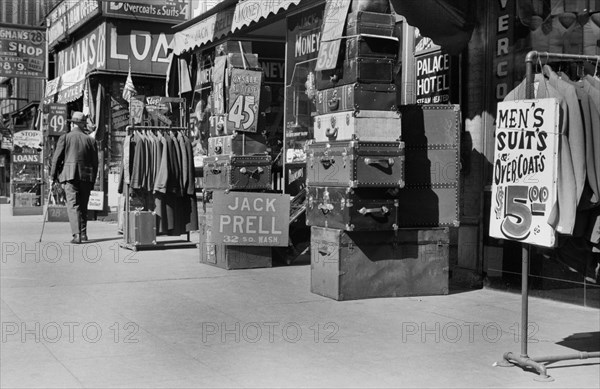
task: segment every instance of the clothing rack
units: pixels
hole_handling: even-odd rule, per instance
[[[123,193],[125,200],[123,226],[123,240],[120,244],[120,247],[136,251],[141,249],[178,248],[196,248],[196,244],[191,242],[190,235],[190,231],[186,232],[186,242],[176,241],[160,244],[156,243],[152,244],[139,244],[130,241],[129,221],[130,213],[130,189],[129,184],[124,184]],[[188,127],[183,127],[173,126],[169,127],[159,126],[142,126],[130,125],[126,128],[129,136],[135,130],[149,130],[172,131],[188,131]]]
[[[533,368],[540,374],[534,380],[548,382],[555,380],[547,374],[546,363],[568,360],[595,358],[600,358],[600,351],[596,352],[580,352],[575,354],[561,355],[556,355],[532,358],[528,356],[528,279],[529,273],[530,245],[522,243],[522,293],[521,325],[519,334],[521,338],[521,351],[520,356],[512,352],[507,352],[503,355],[503,359],[495,364],[495,366],[510,367],[517,365],[523,368]],[[551,60],[580,61],[589,61],[598,65],[600,61],[600,56],[576,55],[531,51],[526,56],[525,60],[526,66],[526,98],[529,99],[535,98],[534,91],[534,73],[533,69],[536,60],[541,62],[541,59]]]

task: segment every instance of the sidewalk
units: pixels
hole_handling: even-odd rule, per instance
[[[535,374],[519,368],[492,367],[508,351],[520,353],[519,330],[521,295],[489,290],[451,291],[451,295],[407,298],[393,298],[338,302],[310,293],[310,267],[307,261],[266,269],[228,271],[199,263],[197,249],[178,249],[135,252],[119,248],[115,223],[91,222],[88,228],[91,244],[69,245],[68,223],[46,223],[42,242],[37,244],[42,226],[42,216],[11,216],[10,205],[0,205],[0,233],[3,259],[0,263],[2,340],[0,344],[0,384],[2,388],[63,387],[109,388],[264,387],[329,387],[574,388],[600,388],[600,359],[562,361],[547,366],[555,382],[534,382]],[[600,310],[530,297],[529,312],[530,332],[529,355],[535,357],[600,350]]]

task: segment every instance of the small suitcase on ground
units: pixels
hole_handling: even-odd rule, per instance
[[[314,139],[318,142],[323,142],[347,140],[354,140],[383,142],[400,140],[402,135],[402,130],[400,113],[395,111],[386,111],[365,110],[361,111],[350,111],[320,115],[314,117]]]
[[[212,211],[208,211],[203,217],[199,232],[199,246],[200,262],[222,268],[227,270],[257,268],[267,268],[272,267],[272,248],[267,246],[230,246],[215,242],[212,236]]]
[[[264,135],[256,133],[242,133],[236,132],[235,134],[208,138],[208,156],[227,155],[246,155],[263,154],[267,153],[267,140]]]
[[[402,137],[405,144],[406,155],[405,172],[405,187],[398,190],[399,208],[399,227],[452,226],[458,227],[459,223],[460,161],[460,136],[461,126],[460,107],[456,105],[431,105],[414,105],[400,106],[404,131]]]
[[[383,58],[360,58],[344,59],[340,56],[341,61],[336,68],[327,70],[316,71],[315,83],[318,90],[326,89],[358,82],[363,83],[373,83],[380,84],[393,83],[394,77],[394,60]]]
[[[307,196],[306,225],[340,229],[350,231],[372,231],[393,230],[397,228],[397,216],[398,203],[385,188],[371,189],[356,189],[340,187],[325,187],[307,186]]]
[[[347,300],[383,297],[394,297],[440,295],[449,294],[449,228],[427,229],[401,229],[397,231],[357,232],[347,232],[335,229],[311,227],[311,292],[323,296],[337,300]]]
[[[388,110],[393,111],[397,110],[397,92],[395,84],[370,84],[355,83],[317,91],[316,98],[316,110],[318,115],[337,112],[348,111],[375,110]]]
[[[266,155],[242,156],[226,155],[207,157],[204,160],[204,188],[208,190],[258,190],[271,189],[272,176],[271,173],[271,155]]]
[[[395,21],[395,17],[391,14],[361,11],[348,13],[345,30],[345,36],[348,36],[362,34],[370,34],[384,36],[393,36]]]
[[[310,186],[319,186],[328,187],[335,186],[355,188],[360,187],[404,187],[404,142],[398,142],[337,141],[339,142],[317,142],[309,144],[307,148],[307,164],[306,184]]]
[[[156,237],[157,235],[156,230],[157,218],[155,212],[147,211],[129,211],[128,239],[127,243],[137,245],[156,245]]]
[[[357,58],[380,58],[396,60],[398,53],[399,43],[397,38],[391,37],[361,34],[344,38],[342,42],[342,56],[347,60]]]

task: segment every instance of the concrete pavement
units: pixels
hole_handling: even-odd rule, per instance
[[[292,265],[263,269],[227,271],[199,263],[197,248],[131,252],[120,248],[115,223],[91,222],[88,229],[92,242],[86,245],[69,245],[68,223],[47,223],[42,243],[37,243],[41,229],[42,216],[11,216],[10,205],[0,205],[0,232],[2,251],[0,278],[2,337],[0,345],[0,384],[3,388],[62,387],[118,388],[255,387],[327,387],[578,388],[600,388],[600,359],[564,361],[548,365],[548,372],[556,381],[545,383],[534,381],[536,374],[517,368],[492,367],[506,351],[520,352],[520,295],[492,290],[452,290],[449,296],[393,298],[338,302],[310,293],[310,267],[305,259]],[[529,355],[533,357],[600,350],[600,310],[530,297]]]

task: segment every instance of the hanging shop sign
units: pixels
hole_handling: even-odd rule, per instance
[[[108,48],[106,69],[111,70],[118,70],[127,71],[131,65],[131,71],[141,73],[154,74],[164,76],[167,71],[169,61],[167,51],[174,35],[170,33],[170,26],[158,24],[133,24],[131,21],[123,22],[108,23],[107,28],[108,35],[107,40]]]
[[[559,134],[558,123],[559,108],[557,100],[553,98],[502,102],[498,103],[496,122],[495,147],[492,192],[492,201],[489,232],[491,237],[518,241],[546,247],[553,247],[555,243],[555,230],[549,223],[549,217],[557,200],[558,138]]]
[[[133,124],[141,124],[143,119],[144,109],[145,104],[144,103],[144,95],[140,96],[132,96],[131,101],[130,99],[129,105],[130,117]]]
[[[213,15],[175,34],[172,43],[173,51],[175,55],[180,55],[182,52],[192,50],[203,45],[230,33],[233,21],[234,12],[234,8],[228,8]]]
[[[448,54],[440,50],[421,55],[415,56],[416,66],[416,103],[419,104],[447,104],[452,102],[452,92],[453,74],[452,57]]]
[[[83,64],[87,64],[89,71],[106,68],[106,25],[104,22],[91,32],[82,38],[75,41],[68,47],[62,50],[57,53],[57,74],[61,75]]]
[[[279,246],[288,247],[290,199],[290,195],[278,194],[243,192],[223,192],[213,198],[214,227],[212,231],[215,242],[222,242],[226,245],[261,246]]]
[[[4,24],[0,24],[0,77],[29,78],[46,78],[46,64],[47,50],[45,42],[45,29],[17,26]]]
[[[48,129],[48,135],[56,136],[61,135],[67,132],[68,128],[67,117],[67,104],[53,103],[48,105],[48,117],[47,121]]]
[[[191,0],[163,0],[154,2],[140,1],[138,3],[107,1],[103,2],[103,6],[102,11],[105,16],[139,20],[145,20],[164,23],[180,23],[189,19],[191,14],[190,7]]]
[[[229,87],[229,99],[227,120],[229,124],[227,128],[231,128],[236,131],[249,132],[257,133],[257,129],[258,117],[258,111],[262,81],[262,71],[232,68],[231,71],[231,83]]]
[[[99,13],[98,0],[79,0],[77,1],[63,1],[49,13],[46,19],[48,30],[48,40],[49,46],[53,46],[60,40],[66,37],[66,35],[73,32],[93,17]]]
[[[351,2],[346,0],[335,0],[327,2],[323,19],[321,41],[316,68],[316,70],[323,70],[335,68],[340,50],[341,40],[349,7]]]

